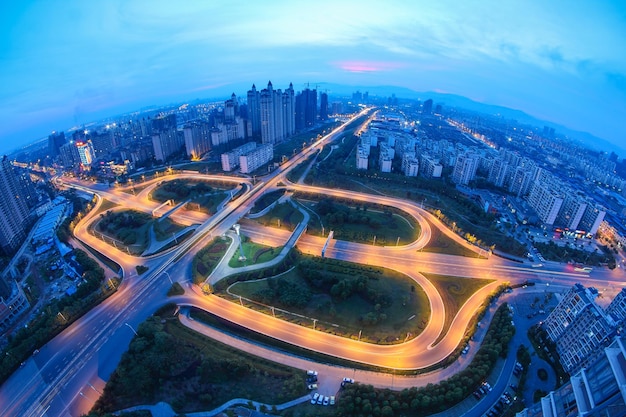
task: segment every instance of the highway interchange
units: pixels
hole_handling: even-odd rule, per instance
[[[76,226],[75,237],[116,261],[123,268],[124,280],[117,293],[74,323],[45,346],[0,387],[0,416],[78,416],[89,411],[134,335],[134,329],[159,307],[169,301],[166,295],[171,279],[181,282],[188,291],[175,300],[181,305],[198,307],[253,330],[296,345],[344,359],[393,369],[420,369],[436,364],[452,353],[461,341],[467,325],[486,296],[503,281],[520,282],[528,279],[548,285],[570,285],[577,281],[600,288],[622,286],[623,270],[595,270],[590,273],[578,273],[555,263],[539,269],[493,256],[486,258],[471,258],[418,251],[428,243],[432,225],[460,244],[478,251],[446,227],[433,215],[412,202],[389,197],[293,184],[286,180],[286,173],[326,144],[338,138],[349,121],[308,147],[268,175],[253,182],[244,178],[181,173],[146,181],[138,193],[75,180],[63,179],[64,185],[98,195],[98,206],[103,198],[125,207],[151,213],[159,204],[148,199],[148,193],[162,181],[189,177],[223,181],[242,187],[242,193],[234,201],[228,202],[213,216],[191,211],[176,211],[171,218],[185,225],[200,224],[193,236],[174,248],[161,254],[140,258],[112,246],[87,232],[89,224],[96,219],[97,207]],[[420,223],[422,232],[418,240],[407,245],[384,247],[332,240],[325,253],[326,257],[373,265],[383,265],[404,273],[416,281],[427,294],[431,309],[430,321],[419,336],[404,343],[393,345],[376,345],[339,337],[276,319],[215,296],[207,296],[190,288],[191,262],[195,253],[215,237],[225,233],[246,214],[261,195],[285,184],[288,189],[386,205],[401,209]],[[444,306],[441,296],[421,272],[467,277],[490,278],[495,281],[477,292],[463,305],[444,337],[435,345],[443,329]],[[303,253],[320,254],[326,238],[303,234],[296,243]],[[258,236],[268,242],[284,243],[288,238],[283,231],[261,227],[261,230],[244,230],[253,239]],[[150,268],[143,276],[136,276],[136,265],[145,265]],[[403,384],[396,375],[396,387]]]

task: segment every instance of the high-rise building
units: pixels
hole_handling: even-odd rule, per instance
[[[383,142],[379,146],[380,150],[379,155],[379,165],[380,171],[384,173],[388,173],[392,171],[392,165],[393,159],[395,155],[395,150]]]
[[[419,169],[419,161],[416,157],[415,152],[405,152],[402,156],[402,161],[401,168],[405,176],[414,177],[418,175]]]
[[[317,90],[306,88],[297,95],[295,100],[296,120],[296,130],[301,131],[314,125],[317,117]]]
[[[239,104],[235,94],[232,92],[231,98],[225,101],[224,112],[224,118],[226,123],[235,121],[235,117],[239,115]]]
[[[430,178],[440,178],[442,174],[443,167],[439,160],[426,154],[422,154],[420,158],[420,162],[421,172],[425,177]]]
[[[257,148],[256,142],[249,142],[236,148],[229,152],[224,153],[221,155],[221,159],[222,169],[225,171],[232,171],[238,167],[239,167],[240,159],[239,157],[252,151]]]
[[[21,245],[25,237],[25,232],[28,221],[29,214],[27,204],[22,194],[20,185],[16,174],[7,157],[5,155],[0,161],[0,248],[5,254],[10,255]]]
[[[595,360],[598,354],[614,334],[615,330],[615,321],[600,308],[595,302],[595,298],[598,294],[594,288],[586,288],[577,283],[563,297],[559,303],[546,319],[542,325],[550,338],[555,344],[560,357],[561,364],[567,372],[574,373]]]
[[[183,131],[187,155],[191,158],[196,159],[208,152],[211,148],[211,128],[208,123],[201,121],[193,121],[184,126]]]
[[[538,402],[516,414],[516,417],[541,417],[614,416],[626,416],[626,390],[625,385],[626,375],[626,339],[622,336],[616,336],[606,348],[600,351],[597,359],[573,375],[568,382],[548,394]]]
[[[452,177],[452,181],[457,184],[467,185],[471,181],[474,179],[479,162],[480,158],[476,155],[468,152],[469,153],[462,154],[458,156],[453,170]]]
[[[117,146],[115,138],[115,132],[111,129],[106,129],[105,131],[99,132],[92,132],[91,137],[91,142],[93,147],[94,153],[95,158],[100,158],[111,153]]]
[[[152,120],[152,140],[155,159],[164,162],[173,154],[181,150],[184,145],[184,136],[179,134],[177,130],[177,118],[176,114],[170,114],[170,115],[158,117]]]
[[[341,102],[334,102],[333,101],[332,106],[331,114],[338,115],[343,113],[343,103]]]
[[[570,191],[565,194],[562,206],[555,222],[559,226],[573,230],[577,229],[581,219],[586,210],[587,204],[580,196]]]
[[[244,154],[240,155],[239,160],[240,169],[241,173],[246,174],[252,173],[253,171],[267,163],[273,159],[273,145],[269,144],[263,144]]]
[[[52,132],[52,134],[48,136],[48,153],[52,159],[56,157],[60,154],[60,147],[66,143],[65,135],[64,132]]]
[[[84,167],[89,167],[94,160],[94,151],[90,140],[83,142],[76,142],[75,144],[78,151],[80,162]]]
[[[555,221],[563,203],[563,198],[560,193],[555,190],[552,184],[544,182],[539,179],[533,183],[528,196],[528,203],[537,213],[542,222],[548,225],[553,225]]]
[[[256,89],[255,85],[253,83],[252,89],[247,92],[247,106],[248,118],[251,128],[251,136],[260,136],[261,134],[260,97],[260,93]]]
[[[276,144],[291,136],[295,131],[296,127],[295,112],[295,101],[292,83],[287,90],[283,93],[279,90],[274,90],[270,80],[267,88],[262,90],[259,97],[261,133],[261,137],[262,143]]]
[[[359,144],[357,148],[356,157],[356,168],[360,170],[368,170],[368,161],[370,150],[370,145],[365,145]]]
[[[614,319],[616,323],[626,323],[626,288],[622,288],[621,290],[615,297],[606,309],[606,313],[610,315]]]
[[[429,100],[424,101],[422,109],[422,114],[431,114],[432,112],[433,100],[431,99],[427,99]]]
[[[531,169],[525,167],[517,166],[512,174],[511,179],[509,186],[509,191],[515,194],[519,197],[525,196],[529,191],[532,183],[534,179],[534,175]]]
[[[60,147],[60,156],[62,165],[66,169],[71,169],[77,166],[80,162],[80,156],[74,140],[71,140]]]
[[[510,169],[509,164],[499,158],[494,160],[489,170],[488,181],[492,183],[498,187],[504,187],[507,181],[510,177]]]
[[[600,208],[592,204],[588,204],[578,226],[579,229],[587,232],[593,235],[596,234],[606,214],[606,210],[604,208]]]
[[[320,94],[320,108],[319,117],[321,121],[324,121],[328,119],[328,96],[326,92]]]

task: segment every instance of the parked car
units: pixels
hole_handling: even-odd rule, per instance
[[[333,395],[331,396],[330,397],[329,403],[331,406],[335,405],[335,396]]]
[[[320,394],[316,392],[313,396],[311,400],[311,404],[316,404],[317,401],[320,396]]]
[[[354,379],[346,377],[344,377],[343,380],[344,383],[354,383]]]
[[[325,396],[323,400],[323,404],[324,406],[328,406],[329,404],[329,397],[327,396]]]
[[[315,383],[311,383],[313,384],[308,384],[307,387],[309,390],[314,390],[318,388],[318,385]]]

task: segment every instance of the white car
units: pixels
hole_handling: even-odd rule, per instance
[[[310,376],[317,376],[319,372],[311,370],[307,370],[307,375]]]
[[[319,395],[318,399],[317,397],[317,402],[315,402],[319,405],[321,405],[323,402],[324,397],[323,395]]]
[[[311,400],[311,404],[316,404],[317,401],[320,396],[320,394],[316,392],[313,396]]]
[[[344,377],[343,380],[344,383],[354,383],[354,379],[348,377]]]
[[[331,396],[330,397],[329,403],[331,406],[335,405],[335,396],[333,395]]]
[[[323,400],[323,404],[324,406],[328,406],[329,404],[329,397],[327,396],[325,396]]]
[[[318,385],[315,383],[311,383],[313,384],[308,384],[307,388],[310,390],[314,390],[318,388]]]

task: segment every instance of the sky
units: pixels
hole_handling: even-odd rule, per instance
[[[625,148],[626,142],[626,3],[622,0],[502,0],[316,1],[276,0],[257,1],[63,0],[28,1],[0,2],[0,153],[5,153],[61,129],[145,107],[201,98],[228,98],[231,92],[242,94],[253,84],[262,89],[270,79],[275,88],[286,88],[292,81],[296,90],[319,83],[374,86],[387,85],[462,95],[476,101],[518,109],[536,117],[593,134]]]

